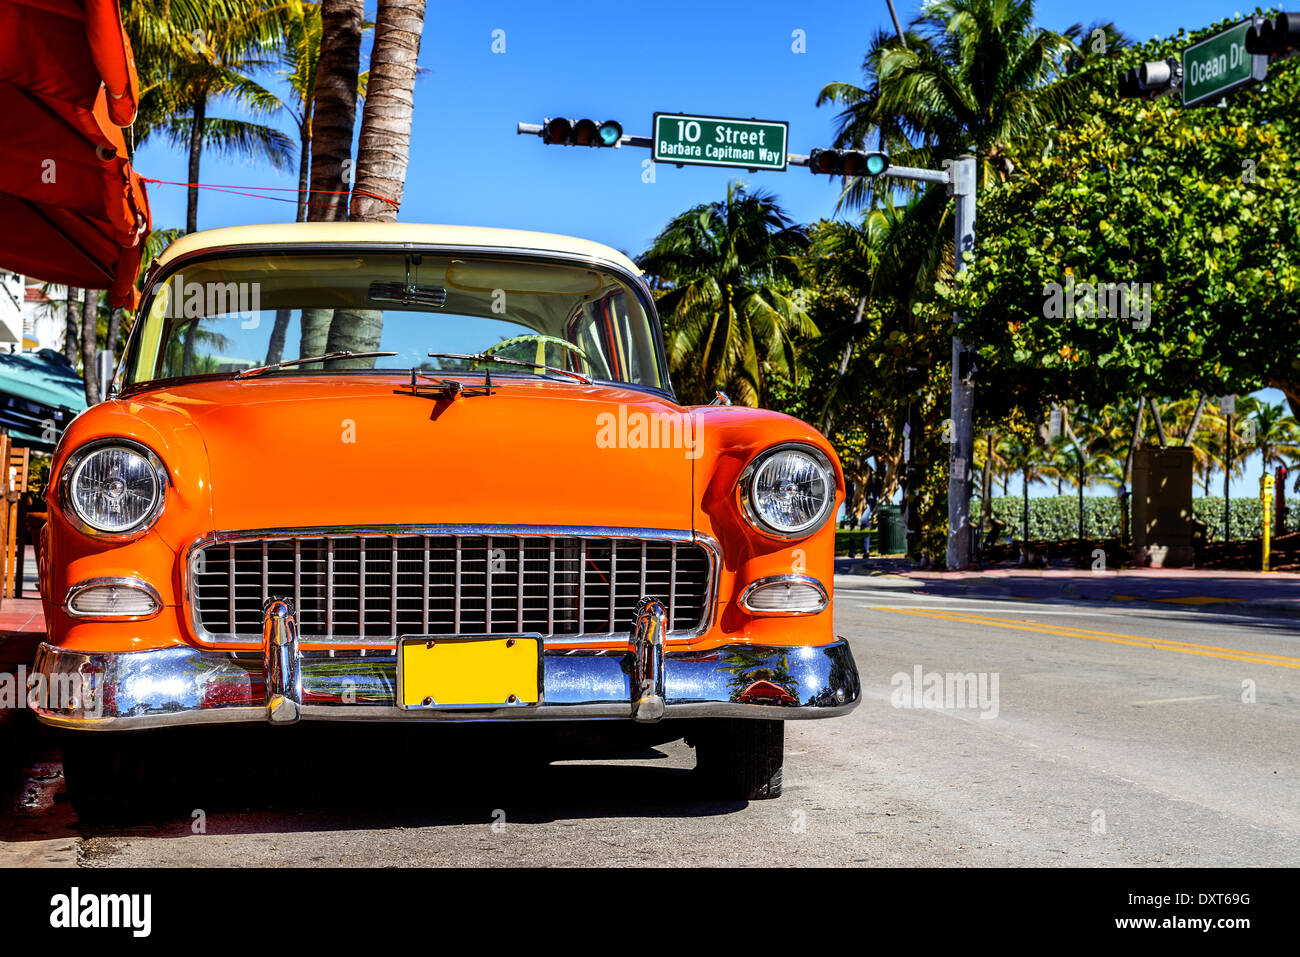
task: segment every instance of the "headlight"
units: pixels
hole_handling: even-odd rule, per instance
[[[111,536],[126,535],[143,529],[155,519],[162,507],[166,482],[166,472],[156,455],[143,446],[124,440],[110,440],[86,446],[72,455],[62,471],[63,507],[83,523],[85,531]]]
[[[740,481],[741,501],[747,518],[762,531],[787,538],[802,537],[815,531],[830,517],[836,498],[835,472],[827,458],[814,447],[803,445],[782,445],[762,453],[742,473]]]

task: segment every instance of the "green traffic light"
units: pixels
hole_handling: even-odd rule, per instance
[[[867,175],[874,177],[882,174],[889,168],[890,163],[887,155],[879,152],[867,153],[866,162]]]
[[[616,121],[607,121],[600,126],[598,133],[600,139],[603,146],[608,147],[614,146],[618,144],[623,134],[622,126]]]

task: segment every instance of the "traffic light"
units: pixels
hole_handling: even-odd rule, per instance
[[[1266,55],[1291,56],[1300,51],[1300,13],[1280,13],[1272,19],[1265,18],[1255,21],[1247,30],[1245,40],[1246,53]]]
[[[1118,82],[1118,94],[1120,98],[1130,98],[1157,99],[1175,92],[1181,88],[1182,78],[1182,65],[1177,59],[1171,58],[1165,60],[1148,62],[1139,67],[1120,74]]]
[[[875,177],[882,175],[890,168],[889,156],[882,152],[868,152],[852,150],[814,149],[809,156],[809,170],[815,174],[836,175],[860,177],[864,176]]]
[[[561,117],[545,119],[542,132],[543,142],[550,145],[566,145],[596,147],[614,147],[619,146],[624,130],[619,122],[610,120],[599,124],[592,120],[585,118],[574,121]]]

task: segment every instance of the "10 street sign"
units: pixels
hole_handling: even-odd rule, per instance
[[[1268,60],[1267,55],[1252,55],[1246,52],[1245,40],[1247,32],[1253,21],[1246,20],[1185,49],[1182,58],[1182,94],[1184,106],[1192,106],[1220,97],[1228,92],[1266,79]]]
[[[655,113],[653,127],[653,158],[654,162],[732,167],[760,170],[785,170],[787,163],[788,123],[784,122],[661,113]]]

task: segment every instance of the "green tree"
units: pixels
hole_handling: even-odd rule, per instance
[[[737,402],[753,406],[769,404],[769,379],[772,371],[798,381],[796,342],[817,332],[795,290],[800,288],[799,257],[808,245],[807,230],[793,223],[771,195],[733,182],[722,201],[699,205],[673,218],[636,262],[662,290],[657,302],[665,321],[669,359],[677,389],[686,402],[698,404],[710,401],[715,390],[726,390]]]
[[[142,80],[139,145],[158,135],[174,146],[188,151],[187,233],[198,229],[198,186],[204,149],[227,155],[261,159],[280,169],[289,169],[292,153],[290,140],[276,127],[246,119],[211,116],[208,109],[225,99],[256,115],[270,112],[275,99],[252,75],[272,66],[272,55],[280,42],[290,9],[298,5],[224,2],[184,11],[174,18],[165,4],[143,3],[124,22],[134,47],[138,44],[153,58]]]
[[[1114,92],[1115,73],[1142,60],[1163,59],[1225,23],[1189,37],[1157,42],[1084,66],[1077,76],[1091,79],[1084,107],[1056,127],[1047,149],[1012,154],[1026,166],[1026,174],[989,188],[980,204],[980,241],[970,268],[952,290],[941,286],[943,299],[964,315],[964,334],[980,345],[981,367],[987,371],[982,401],[1029,408],[1068,397],[1101,408],[1117,395],[1179,397],[1253,391],[1268,384],[1284,390],[1295,409],[1300,401],[1300,324],[1296,295],[1300,280],[1300,185],[1294,155],[1300,83],[1296,60],[1273,63],[1267,86],[1236,91],[1223,108],[1183,109],[1175,96],[1154,102],[1118,100]]]

